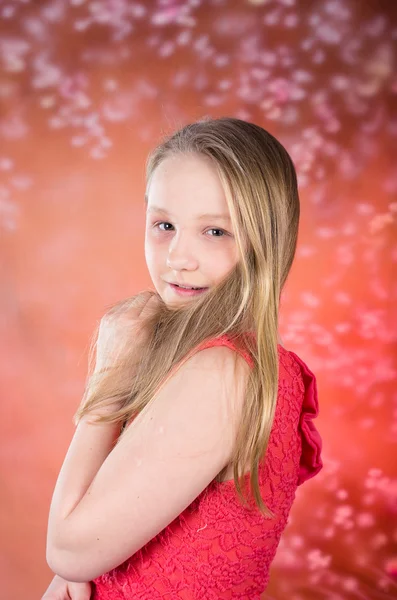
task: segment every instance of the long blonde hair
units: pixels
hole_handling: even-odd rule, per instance
[[[217,170],[224,189],[239,253],[239,261],[232,271],[218,284],[192,302],[176,308],[169,307],[160,300],[158,310],[149,317],[147,325],[150,334],[138,360],[133,351],[125,353],[114,368],[103,373],[93,373],[93,359],[98,328],[94,334],[90,350],[90,368],[84,395],[74,418],[75,426],[84,415],[117,400],[121,408],[98,418],[96,422],[119,422],[123,426],[154,400],[156,391],[174,369],[199,345],[206,340],[227,334],[251,354],[254,363],[247,381],[245,401],[232,455],[233,476],[240,501],[245,502],[242,492],[245,465],[250,465],[250,484],[255,503],[264,516],[274,516],[262,500],[259,484],[258,467],[265,455],[275,414],[278,389],[279,365],[278,359],[280,295],[293,262],[297,241],[300,210],[296,172],[289,154],[277,139],[258,125],[231,117],[207,118],[187,125],[165,138],[149,155],[146,166],[147,189],[158,165],[168,156],[192,154],[210,158]],[[115,304],[110,310],[123,309],[134,298],[128,298]],[[227,467],[215,478],[220,481]]]

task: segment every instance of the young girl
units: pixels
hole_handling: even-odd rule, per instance
[[[106,600],[126,599],[258,599],[268,584],[270,568],[299,485],[321,470],[321,438],[312,421],[318,414],[316,377],[297,355],[281,346],[278,329],[280,295],[292,265],[296,248],[300,210],[295,169],[288,153],[274,137],[257,125],[234,118],[218,118],[191,123],[169,137],[152,152],[147,164],[145,257],[154,288],[114,305],[102,319],[96,343],[91,346],[91,359],[96,348],[96,364],[75,417],[76,431],[58,478],[51,505],[47,539],[47,563],[57,575],[44,596],[45,600],[83,599]]]

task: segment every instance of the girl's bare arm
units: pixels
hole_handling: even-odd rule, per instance
[[[112,450],[120,434],[120,423],[91,423],[92,415],[85,415],[78,424],[65,458],[57,480],[50,508],[47,536],[47,560],[48,564],[54,548],[56,548],[63,522],[77,506],[88,490],[103,463]],[[157,299],[145,292],[138,296],[138,302],[129,310],[129,314],[123,314],[118,319],[104,320],[101,329],[97,354],[97,364],[95,370],[112,366],[112,357],[118,355],[123,345],[132,339],[137,348],[145,339],[145,335],[140,318],[149,312]],[[112,412],[118,408],[116,401],[116,407],[104,407],[99,410],[95,410],[95,414],[100,415]]]
[[[121,564],[151,540],[180,514],[207,486],[230,461],[250,367],[243,357],[236,357],[232,349],[225,347],[210,347],[191,356],[167,382],[156,396],[156,400],[137,416],[132,427],[128,427],[122,439],[105,460],[83,498],[66,518],[58,517],[52,526],[53,544],[48,564],[58,574],[67,579],[83,582],[94,579]]]

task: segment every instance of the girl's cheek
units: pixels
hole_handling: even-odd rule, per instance
[[[161,244],[167,243],[171,239],[170,234],[172,232],[163,231],[152,227],[149,231],[149,237],[155,242]]]
[[[154,231],[153,230],[149,230],[146,235],[147,243],[151,245],[157,246],[163,243],[164,240]]]

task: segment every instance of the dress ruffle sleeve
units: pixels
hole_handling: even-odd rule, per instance
[[[316,377],[303,361],[294,353],[290,351],[300,364],[305,391],[299,423],[299,428],[302,439],[302,451],[299,468],[299,472],[298,485],[313,477],[323,468],[323,464],[321,456],[322,446],[322,439],[313,421],[319,414],[319,409],[317,387]]]

